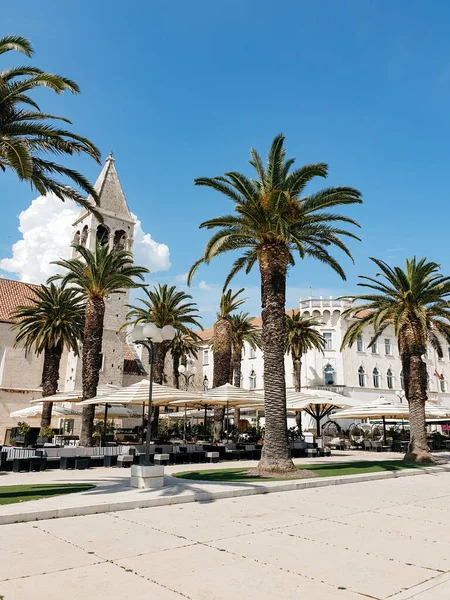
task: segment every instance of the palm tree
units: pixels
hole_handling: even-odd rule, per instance
[[[79,342],[83,337],[85,307],[83,299],[78,290],[71,288],[63,288],[51,283],[47,286],[43,285],[31,288],[32,295],[29,299],[31,303],[29,306],[18,306],[12,317],[16,320],[13,329],[18,329],[15,346],[23,342],[26,352],[33,348],[37,355],[44,354],[44,362],[42,376],[42,397],[53,396],[58,388],[60,361],[64,348],[71,350],[78,356]],[[41,418],[41,429],[50,425],[53,403],[45,401]]]
[[[86,299],[84,337],[82,357],[82,378],[83,400],[90,399],[96,396],[101,364],[103,329],[105,310],[105,297],[111,294],[123,292],[124,289],[140,287],[141,284],[135,283],[134,278],[144,279],[144,274],[150,272],[146,269],[133,264],[132,253],[122,250],[117,250],[110,252],[108,245],[100,246],[97,242],[96,249],[92,251],[80,245],[74,245],[78,258],[57,261],[54,263],[67,270],[66,275],[55,275],[51,280],[60,279],[63,286],[70,284],[80,291]],[[85,446],[92,446],[93,425],[95,413],[95,405],[83,407],[80,443]]]
[[[229,319],[231,324],[232,348],[232,358],[231,363],[232,381],[236,387],[241,387],[241,363],[243,347],[245,342],[254,350],[261,347],[261,335],[258,329],[253,324],[253,318],[247,313],[241,312],[230,315]]]
[[[198,357],[198,350],[201,339],[193,330],[187,335],[185,335],[178,330],[170,345],[170,351],[172,356],[173,378],[174,386],[180,390],[180,380],[178,367],[182,364],[183,356],[191,356],[197,359]]]
[[[253,324],[253,318],[247,313],[241,312],[230,315],[229,319],[231,323],[232,346],[231,375],[232,381],[236,387],[241,387],[241,368],[242,354],[245,342],[254,350],[261,347],[261,336],[259,331]],[[234,408],[234,425],[238,427],[240,416],[240,408]]]
[[[314,177],[327,177],[327,165],[322,163],[303,166],[289,173],[295,159],[285,159],[284,137],[281,133],[274,140],[270,148],[266,168],[257,152],[252,149],[250,163],[256,171],[257,179],[249,179],[239,172],[230,172],[221,177],[195,179],[196,185],[211,187],[234,201],[235,214],[228,214],[202,223],[200,227],[217,230],[206,245],[204,255],[192,266],[188,279],[189,283],[201,263],[208,263],[215,257],[230,251],[243,250],[243,255],[236,259],[226,280],[225,287],[236,273],[243,269],[248,273],[258,262],[261,278],[262,322],[262,335],[264,356],[265,406],[266,423],[264,448],[258,468],[262,471],[283,471],[295,469],[290,456],[287,437],[284,355],[285,343],[285,299],[287,268],[295,264],[294,253],[298,253],[301,258],[312,257],[330,266],[345,280],[345,275],[339,263],[329,252],[330,247],[340,248],[351,258],[351,253],[342,240],[343,236],[359,239],[347,230],[342,224],[358,225],[353,219],[325,210],[337,206],[362,202],[360,193],[351,187],[337,187],[325,189],[307,196],[302,196],[306,186]]]
[[[196,302],[190,302],[192,296],[171,286],[158,284],[152,290],[144,289],[147,298],[137,300],[144,306],[130,306],[130,310],[127,315],[127,320],[134,324],[143,323],[153,323],[160,328],[170,324],[179,332],[187,336],[191,334],[190,326],[195,326],[201,328]],[[153,380],[160,385],[164,382],[164,370],[166,355],[170,348],[171,341],[163,341],[155,345],[155,360]],[[154,405],[152,423],[153,435],[157,435],[159,414],[159,407]]]
[[[12,170],[22,180],[26,180],[42,195],[52,191],[61,200],[71,199],[96,213],[94,206],[85,199],[82,193],[87,193],[97,202],[98,195],[87,179],[78,172],[42,157],[47,154],[60,155],[86,154],[100,163],[100,151],[86,138],[54,125],[52,121],[71,123],[68,119],[43,112],[28,93],[36,88],[45,87],[58,94],[68,91],[74,94],[80,93],[76,83],[62,76],[47,73],[36,67],[28,66],[19,66],[0,71],[0,171]],[[30,57],[34,54],[31,44],[27,39],[20,36],[7,36],[0,39],[0,55],[14,49]],[[67,186],[66,182],[57,180],[57,176],[70,179],[82,192]]]
[[[242,288],[235,293],[231,289],[222,293],[216,321],[213,328],[213,338],[212,342],[213,352],[213,388],[218,387],[232,382],[232,330],[230,318],[231,314],[246,301],[238,296],[245,290]],[[216,407],[214,410],[214,423],[213,442],[218,442],[222,438],[223,430],[223,424],[225,413],[224,407]]]
[[[323,353],[325,342],[323,336],[315,328],[321,325],[319,321],[302,315],[298,312],[293,312],[286,317],[286,333],[285,348],[286,352],[291,354],[293,366],[295,389],[298,393],[301,389],[301,378],[302,358],[305,353],[310,350],[315,349]]]
[[[411,440],[404,461],[421,463],[432,461],[426,438],[425,415],[428,381],[426,365],[422,358],[426,351],[427,341],[431,344],[440,359],[444,355],[438,333],[450,344],[450,308],[448,300],[450,293],[450,277],[443,277],[439,272],[439,265],[424,258],[417,261],[415,256],[410,260],[406,259],[406,268],[396,267],[392,268],[382,260],[371,258],[380,270],[374,278],[359,276],[364,281],[358,285],[372,290],[366,294],[351,296],[352,306],[343,313],[344,317],[353,317],[357,320],[351,324],[344,337],[341,348],[353,344],[364,329],[370,325],[374,332],[368,347],[373,345],[388,326],[393,326],[397,339],[402,366],[405,394],[409,404]],[[362,304],[352,305],[361,300]]]

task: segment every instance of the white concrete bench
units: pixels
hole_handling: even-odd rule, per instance
[[[207,462],[214,463],[215,463],[219,462],[219,458],[220,456],[219,452],[206,452],[206,454],[205,454]]]
[[[127,467],[132,465],[135,458],[131,455],[127,455],[123,454],[125,455],[119,455],[117,458],[117,466],[120,467]]]
[[[170,457],[169,454],[165,453],[159,454],[154,454],[154,464],[157,465],[168,465]]]

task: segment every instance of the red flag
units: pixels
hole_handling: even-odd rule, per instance
[[[438,373],[436,368],[434,374],[437,378],[438,377],[439,380],[442,380],[443,378],[443,376]]]

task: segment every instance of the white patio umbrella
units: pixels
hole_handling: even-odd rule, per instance
[[[320,423],[322,419],[329,415],[336,408],[359,405],[360,401],[356,400],[328,390],[305,390],[302,392],[295,392],[288,389],[286,394],[287,404],[287,410],[293,410],[297,412],[304,411],[314,419],[316,423],[317,436],[320,436]]]
[[[30,405],[31,404],[46,402],[60,403],[65,402],[80,402],[82,398],[82,389],[76,389],[76,390],[65,392],[58,392],[52,396],[48,396],[36,399],[30,401]],[[103,396],[111,393],[117,390],[122,389],[121,386],[116,385],[112,384],[106,384],[98,386],[97,391],[97,396]]]
[[[91,399],[80,402],[80,406],[96,404],[122,404],[126,405],[131,404],[147,404],[149,396],[149,379],[144,379],[127,387],[122,387],[111,393],[106,395],[97,396]],[[153,383],[152,390],[152,404],[159,406],[168,405],[177,401],[182,404],[192,402],[200,402],[203,398],[199,393],[182,390],[168,386]]]
[[[43,403],[35,403],[34,405],[10,413],[10,417],[19,419],[24,418],[40,418],[42,414],[43,408]],[[62,417],[71,416],[81,416],[81,412],[71,408],[67,408],[62,406],[55,406],[52,411],[52,416]]]
[[[380,398],[349,408],[338,411],[332,415],[336,418],[343,419],[382,419],[383,423],[384,437],[386,443],[386,418],[397,419],[409,419],[409,407],[408,402],[392,402],[381,396]],[[425,418],[436,418],[450,416],[450,408],[426,403],[425,408]]]
[[[263,404],[260,398],[256,392],[237,387],[228,383],[205,391],[201,395],[199,401],[197,399],[187,403],[189,406],[202,407],[205,409],[204,424],[206,430],[207,409],[216,406],[226,406],[226,412],[227,434],[228,436],[229,410],[230,407],[259,407]],[[174,406],[184,403],[181,401],[173,401],[170,406]]]
[[[137,404],[142,405],[142,425],[144,425],[145,413],[145,407],[148,403],[149,395],[149,379],[144,379],[127,387],[121,388],[110,394],[105,396],[100,396],[81,402],[80,406],[96,404],[105,404],[105,423],[108,407],[114,404],[122,404],[126,405],[133,404]],[[202,401],[202,396],[196,393],[182,390],[168,386],[153,383],[152,388],[152,405],[157,406],[166,406],[177,401],[185,406],[185,412],[188,403]]]

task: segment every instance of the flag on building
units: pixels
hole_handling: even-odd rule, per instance
[[[443,376],[438,373],[437,370],[438,369],[435,369],[434,374],[439,380],[442,380],[443,378]]]

